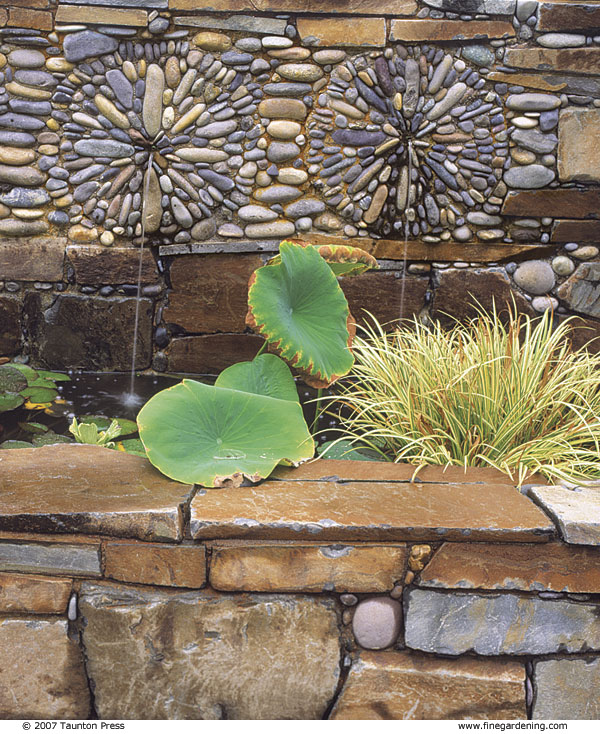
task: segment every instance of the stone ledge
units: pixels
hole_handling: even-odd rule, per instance
[[[582,487],[568,489],[558,486],[532,487],[527,494],[555,521],[565,542],[570,544],[600,546],[600,489],[596,488],[587,489]]]
[[[183,508],[191,493],[193,487],[166,479],[146,459],[91,445],[61,444],[39,448],[3,451],[0,457],[0,530],[53,533],[103,534],[157,541],[181,540],[183,527]]]

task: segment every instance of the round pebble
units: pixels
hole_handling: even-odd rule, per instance
[[[402,618],[402,606],[398,601],[385,597],[377,597],[361,601],[356,607],[352,622],[352,628],[357,644],[366,649],[383,649],[389,647],[395,643],[399,635]]]
[[[543,295],[553,288],[555,284],[555,276],[552,268],[548,263],[538,260],[533,260],[520,264],[514,273],[513,277],[516,284],[528,293],[535,295]]]

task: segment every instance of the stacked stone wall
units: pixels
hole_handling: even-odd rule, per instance
[[[496,470],[428,467],[414,480],[414,466],[319,460],[295,469],[279,469],[271,480],[250,488],[207,490],[173,482],[157,474],[144,459],[93,446],[64,445],[10,451],[2,458],[4,491],[0,514],[0,712],[1,718],[206,719],[597,719],[600,715],[600,538],[596,522],[599,490],[530,485],[519,491]]]
[[[600,128],[600,4],[594,0],[449,0],[239,1],[138,0],[11,0],[0,15],[0,356],[19,356],[52,368],[125,369],[129,366],[140,239],[146,231],[138,367],[166,371],[213,372],[256,351],[258,339],[246,331],[243,319],[247,277],[288,236],[315,242],[351,242],[377,256],[382,268],[343,285],[357,317],[366,309],[386,323],[414,315],[423,319],[473,316],[473,298],[487,308],[516,299],[518,309],[531,315],[552,308],[557,322],[572,314],[580,316],[574,342],[579,346],[598,335],[598,226],[600,168],[596,142]]]

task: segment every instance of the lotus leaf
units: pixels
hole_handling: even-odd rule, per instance
[[[303,247],[314,247],[327,263],[337,277],[344,277],[358,275],[370,269],[378,269],[379,265],[374,257],[362,249],[357,247],[342,245],[318,245],[314,246],[301,240],[293,240],[292,242]],[[269,261],[267,265],[275,265],[281,263],[281,256],[277,255]]]
[[[299,403],[222,387],[207,385],[188,379],[179,384],[158,393],[143,406],[137,418],[140,435],[150,462],[164,474],[175,480],[212,487],[231,485],[239,486],[245,476],[255,481],[268,476],[281,459],[286,458],[294,462],[313,457],[314,444],[306,426]]]
[[[140,439],[132,438],[117,442],[116,449],[130,454],[146,457],[146,452],[143,444]]]
[[[43,370],[36,370],[39,377],[41,378],[48,379],[54,382],[70,381],[71,378],[67,375],[60,373]]]
[[[60,435],[50,430],[45,433],[40,435],[35,435],[32,439],[33,446],[38,447],[47,445],[51,445],[59,443],[72,443],[72,439],[66,436]]]
[[[333,459],[368,461],[386,461],[385,457],[368,447],[354,445],[350,440],[339,440],[326,442],[319,447],[318,452],[320,458]]]
[[[27,387],[19,393],[24,397],[28,399],[30,403],[39,404],[49,404],[58,396],[58,392],[56,390],[45,387],[31,387]]]
[[[5,450],[10,449],[33,448],[33,444],[25,441],[15,440],[8,440],[0,444],[0,449]]]
[[[14,362],[10,364],[10,367],[19,371],[23,376],[28,384],[39,377],[39,371],[35,370],[29,366],[24,364]]]
[[[347,302],[334,274],[315,248],[284,241],[280,246],[281,263],[260,267],[252,276],[249,283],[247,324],[267,339],[270,351],[274,351],[299,371],[306,383],[317,388],[328,386],[351,369],[354,360],[350,348],[354,332],[354,323],[350,315]]]
[[[289,367],[275,355],[264,354],[256,357],[253,361],[237,363],[223,370],[215,381],[215,386],[233,389],[280,399],[298,402],[298,395],[295,383]]]
[[[18,393],[27,387],[27,380],[23,374],[11,364],[8,364],[0,366],[0,393]]]
[[[23,422],[18,422],[18,426],[23,430],[29,433],[37,434],[41,434],[46,433],[49,429],[49,427],[43,424],[37,422],[29,421],[21,421]]]
[[[0,393],[0,412],[9,411],[21,406],[25,401],[23,397],[18,394],[10,393]]]

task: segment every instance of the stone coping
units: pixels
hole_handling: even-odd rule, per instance
[[[412,481],[414,467],[383,463],[317,460],[295,470],[278,470],[274,479],[252,486],[229,489],[199,489],[170,480],[158,472],[146,459],[91,445],[63,444],[0,452],[0,531],[15,533],[67,534],[122,537],[159,542],[179,542],[185,537],[195,540],[238,538],[242,539],[328,541],[457,541],[546,542],[555,535],[555,527],[542,510],[494,470],[427,469],[422,472],[423,481]]]

